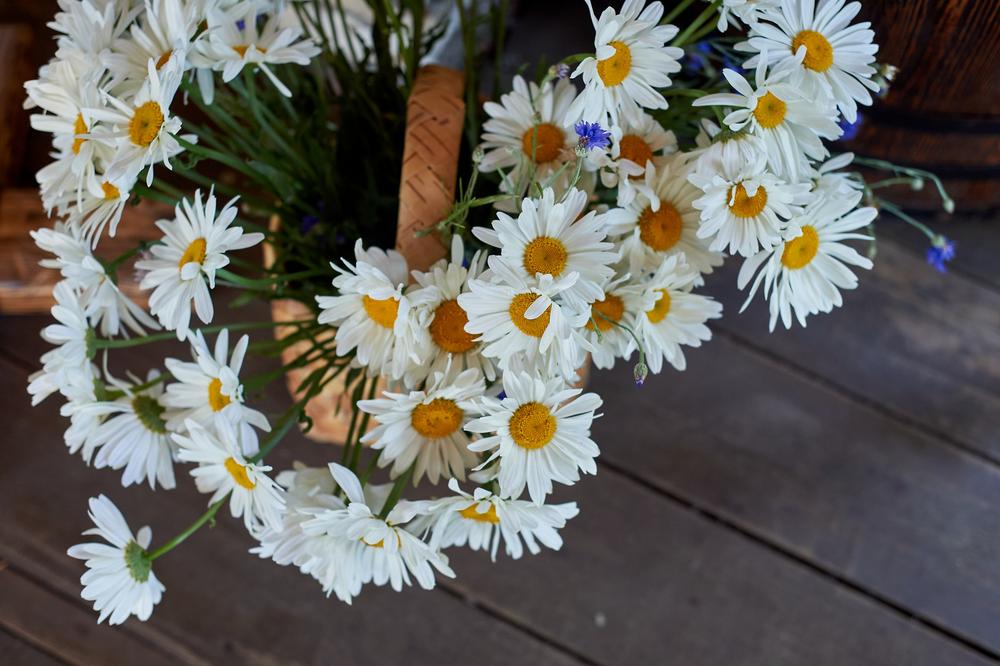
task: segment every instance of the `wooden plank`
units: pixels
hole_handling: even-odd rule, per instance
[[[32,64],[28,56],[33,42],[31,26],[20,24],[0,24],[0,62],[5,63],[0,70],[0,190],[10,186],[20,170],[28,124],[28,116],[21,103],[24,97],[23,82],[32,76]]]
[[[176,657],[162,653],[130,631],[115,630],[105,625],[97,625],[95,615],[83,606],[83,601],[72,601],[43,587],[8,566],[0,572],[0,627],[35,646],[44,646],[45,651],[69,663],[140,663],[152,666],[178,663]],[[15,660],[5,660],[0,647],[0,663],[23,663]]]
[[[0,663],[22,666],[54,666],[67,663],[57,660],[7,632],[0,630]]]
[[[861,399],[882,405],[894,414],[998,462],[1000,457],[1000,293],[955,274],[940,275],[915,255],[886,238],[880,242],[875,269],[861,276],[860,288],[844,295],[845,305],[830,314],[810,318],[808,327],[767,333],[768,309],[762,299],[752,304],[744,314],[737,314],[745,296],[735,288],[739,262],[731,262],[709,282],[708,290],[725,303],[725,316],[717,323],[719,329],[835,383]]]
[[[687,372],[649,380],[642,390],[634,388],[628,367],[595,376],[594,386],[604,397],[606,418],[595,424],[596,439],[603,444],[603,461],[619,467],[791,553],[970,640],[1000,652],[1000,575],[994,565],[1000,556],[1000,516],[1000,469],[855,403],[722,337],[689,356]]]
[[[562,496],[579,500],[584,512],[567,527],[564,551],[493,565],[481,553],[451,552],[459,581],[448,585],[474,602],[552,642],[568,646],[602,664],[671,660],[686,664],[842,664],[846,663],[979,664],[986,661],[962,646],[702,516],[605,470]],[[351,609],[322,599],[312,582],[293,572],[245,556],[249,538],[227,518],[164,560],[157,573],[169,588],[151,623],[207,658],[218,658],[241,646],[240,658],[316,658],[321,649],[338,649],[360,662],[378,644],[386,658],[405,657],[409,663],[499,662],[552,663],[552,655],[512,633],[508,624],[481,621],[477,613],[444,595],[414,592],[398,595],[382,590],[367,590]],[[61,450],[55,406],[44,405],[32,423],[16,425],[11,442],[29,437],[43,446],[0,452],[0,499],[16,506],[9,537],[0,525],[0,541],[57,554],[74,540],[71,506],[81,505],[88,494],[114,488],[115,475],[85,469]],[[175,492],[113,491],[132,521],[153,520],[156,533],[162,536],[183,525],[203,502],[185,485]],[[282,469],[295,457],[317,463],[330,457],[328,448],[299,440],[280,447],[271,463]],[[25,372],[12,367],[0,377],[0,396],[19,390]],[[9,321],[0,328],[4,337],[24,337],[11,329],[35,329],[38,320]],[[43,473],[50,479],[49,491],[39,498],[30,480]],[[616,429],[629,421],[629,412],[615,413],[606,422]],[[51,565],[65,579],[73,565],[64,558]],[[618,437],[603,435],[605,450],[616,448]],[[29,359],[37,350],[33,342],[19,348]],[[386,617],[394,618],[395,631],[380,628]],[[46,525],[46,532],[28,529],[27,525]],[[206,629],[203,617],[219,618]]]
[[[157,562],[157,574],[168,590],[149,623],[127,623],[164,650],[190,653],[209,663],[315,663],[334,658],[340,663],[364,663],[376,652],[380,662],[509,664],[513,661],[564,665],[579,663],[556,649],[469,607],[445,593],[411,590],[401,595],[385,589],[368,589],[351,607],[324,597],[317,584],[292,569],[278,567],[246,553],[253,542],[240,525],[224,517],[214,529],[202,531],[177,552]],[[91,470],[66,454],[61,444],[62,421],[55,402],[41,405],[26,418],[13,419],[0,454],[0,499],[5,507],[5,520],[0,523],[0,555],[21,566],[38,568],[36,572],[76,596],[82,565],[64,555],[67,546],[77,543],[86,524],[86,498],[105,491],[122,509],[134,527],[150,522],[157,542],[180,530],[205,508],[205,498],[182,478],[176,491],[118,488],[117,472]],[[27,372],[4,361],[0,392],[10,409],[27,403],[22,398]],[[320,464],[330,450],[297,437],[295,456]],[[274,462],[283,467],[291,466],[292,451],[286,450]],[[3,327],[7,332],[19,321],[7,319]],[[46,478],[44,492],[37,480]]]

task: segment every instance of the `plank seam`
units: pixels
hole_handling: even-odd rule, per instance
[[[784,545],[780,541],[741,523],[738,518],[730,518],[686,497],[679,492],[644,477],[602,457],[603,467],[650,492],[667,500],[711,523],[760,545],[775,554],[799,564],[826,580],[836,583],[906,619],[915,622],[934,634],[956,643],[978,655],[1000,663],[1000,654],[927,616],[911,610],[887,596],[854,581],[832,569],[811,560]]]
[[[13,627],[5,623],[0,622],[0,631],[13,639],[46,656],[57,662],[71,666],[75,666],[73,662],[52,651],[48,646],[41,642],[35,640],[29,635],[24,635],[20,633]]]
[[[967,282],[994,293],[1000,293],[1000,285],[992,281],[988,278],[975,272],[971,272],[965,268],[963,264],[959,263],[949,263],[947,274],[955,277],[960,280]],[[876,238],[878,243],[887,243],[893,247],[911,256],[918,257],[925,261],[924,255],[914,247],[895,238],[891,237]],[[907,212],[905,208],[902,209]]]

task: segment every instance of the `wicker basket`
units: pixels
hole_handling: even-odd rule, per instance
[[[407,107],[407,119],[400,187],[396,248],[406,259],[411,269],[425,270],[446,254],[444,246],[434,234],[418,236],[417,232],[433,226],[446,216],[453,204],[458,160],[465,109],[463,98],[464,77],[461,71],[429,64],[419,69]],[[342,444],[347,436],[352,408],[343,380],[339,378],[330,383],[306,405],[306,413],[314,423],[307,436],[318,441]],[[292,321],[310,317],[311,311],[302,303],[292,300],[274,300],[271,306],[274,321]],[[297,388],[315,367],[309,366],[289,371],[286,382],[293,397]],[[307,350],[311,342],[302,342],[289,346],[282,354],[283,361],[288,364]],[[268,266],[274,262],[275,255],[272,247],[264,246],[264,261]],[[275,332],[277,339],[291,333],[291,327],[278,327]],[[272,229],[281,222],[276,217],[271,220]],[[325,336],[335,335],[331,329]]]

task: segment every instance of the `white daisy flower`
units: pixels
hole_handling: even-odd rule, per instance
[[[709,95],[694,100],[694,106],[723,106],[735,108],[725,118],[726,125],[735,132],[747,128],[765,142],[769,168],[774,174],[792,182],[807,178],[811,170],[810,160],[822,160],[829,154],[821,139],[835,140],[843,133],[837,122],[837,111],[833,104],[805,97],[798,88],[787,82],[788,70],[767,75],[765,62],[762,58],[757,67],[755,77],[755,90],[745,78],[733,70],[725,69],[723,74],[736,92]]]
[[[71,557],[85,561],[88,571],[79,579],[83,587],[81,598],[93,602],[93,609],[99,613],[98,624],[107,619],[111,625],[121,624],[132,615],[141,621],[149,620],[155,605],[159,603],[165,588],[152,571],[152,562],[146,552],[152,537],[151,529],[145,525],[134,535],[117,507],[104,494],[89,500],[88,516],[95,526],[83,532],[84,535],[100,537],[108,543],[89,542],[73,546],[66,553]]]
[[[574,272],[555,280],[545,274],[534,285],[526,281],[500,257],[494,255],[489,258],[490,276],[498,282],[478,279],[469,281],[469,291],[458,296],[458,303],[470,318],[465,331],[479,337],[484,345],[482,354],[497,359],[498,367],[505,371],[512,368],[536,369],[548,375],[559,374],[572,381],[590,346],[578,331],[587,323],[589,311],[575,311],[552,300],[572,286],[579,277]]]
[[[431,589],[435,586],[434,570],[448,577],[455,577],[445,555],[432,549],[414,534],[400,526],[410,521],[415,513],[415,506],[405,502],[398,503],[384,519],[378,517],[369,506],[358,479],[348,468],[331,462],[329,470],[348,499],[346,509],[305,509],[313,518],[301,526],[306,534],[326,534],[339,540],[344,548],[339,564],[345,588],[360,590],[360,586],[370,582],[380,586],[389,583],[393,590],[401,591],[404,584],[411,585],[411,574],[423,589]]]
[[[302,30],[299,26],[281,25],[279,13],[272,13],[258,31],[258,15],[262,9],[260,4],[252,2],[240,2],[222,11],[208,13],[209,28],[206,39],[198,43],[194,64],[199,67],[208,67],[221,72],[224,83],[231,81],[248,65],[259,67],[283,95],[291,98],[291,92],[274,74],[268,65],[292,63],[305,65],[322,50],[308,38],[302,38]],[[202,91],[206,101],[210,103],[213,95],[210,88],[203,87]],[[211,78],[199,78],[204,87]]]
[[[645,0],[626,0],[619,14],[609,7],[604,10],[599,19],[595,17],[591,3],[587,0],[595,30],[595,56],[584,59],[572,74],[573,78],[582,75],[585,87],[567,112],[566,123],[581,119],[609,126],[618,125],[620,116],[637,117],[641,108],[664,109],[668,107],[666,99],[655,89],[668,87],[672,84],[669,74],[680,71],[679,59],[684,55],[682,49],[665,45],[679,33],[674,25],[658,25],[663,14],[663,5],[659,2],[654,2],[644,9]]]
[[[691,173],[689,181],[705,193],[691,204],[700,211],[699,238],[711,239],[709,250],[751,256],[762,248],[767,249],[781,242],[789,220],[800,210],[799,206],[809,200],[810,185],[806,183],[789,183],[757,165],[756,169],[741,168],[737,161],[723,161],[721,171],[711,174]]]
[[[597,214],[594,210],[582,215],[588,203],[588,194],[575,188],[561,201],[557,202],[552,188],[546,188],[539,199],[528,198],[523,200],[520,213],[516,219],[499,211],[491,229],[480,227],[473,228],[473,234],[485,243],[501,249],[501,255],[509,266],[516,270],[523,281],[530,284],[543,275],[556,280],[574,274],[578,276],[575,283],[561,292],[561,298],[574,305],[581,306],[603,297],[603,285],[615,274],[611,265],[618,259],[612,244],[604,241],[608,224],[619,212]]]
[[[68,419],[70,424],[64,433],[64,441],[70,454],[80,453],[85,462],[92,458],[96,432],[104,420],[105,416],[94,412],[89,406],[98,402],[95,380],[99,377],[99,370],[91,364],[86,369],[67,378],[67,382],[58,388],[67,401],[60,409],[60,414]]]
[[[837,198],[847,197],[864,188],[864,182],[856,172],[846,171],[839,171],[851,165],[854,159],[854,153],[844,153],[833,157],[823,163],[816,166],[812,173],[813,192],[818,195],[822,194]]]
[[[709,177],[726,169],[753,171],[765,169],[767,161],[767,148],[762,139],[748,132],[725,132],[711,121],[702,118],[696,140],[696,148],[687,155],[693,159],[693,171],[701,176]]]
[[[358,409],[373,415],[379,425],[365,435],[361,441],[372,444],[373,449],[382,451],[379,461],[381,469],[392,465],[391,478],[397,478],[413,465],[412,483],[415,487],[424,474],[435,485],[441,477],[465,479],[465,469],[477,465],[478,457],[468,449],[469,437],[462,428],[476,409],[475,401],[486,391],[483,377],[477,369],[471,368],[460,372],[451,369],[432,375],[425,390],[402,393],[384,392],[382,399],[364,400],[357,402]]]
[[[66,192],[49,203],[71,223],[79,226],[82,237],[95,249],[105,228],[109,228],[109,236],[114,237],[123,213],[128,203],[137,178],[136,174],[124,173],[114,177],[107,173],[101,173],[89,178],[84,189],[78,192]]]
[[[426,335],[417,335],[423,349],[417,355],[428,360],[422,364],[411,364],[411,371],[406,383],[413,386],[437,372],[443,372],[450,366],[460,371],[469,368],[477,368],[488,382],[496,379],[496,370],[492,360],[481,353],[481,345],[474,335],[464,330],[469,318],[458,302],[458,295],[468,292],[468,282],[477,278],[483,270],[487,257],[485,252],[476,252],[466,266],[464,244],[460,235],[456,234],[452,236],[450,262],[448,257],[437,262],[427,272],[411,271],[412,275],[419,288],[410,293],[415,303],[417,331],[425,331]]]
[[[788,0],[782,0],[780,7],[767,12],[750,30],[747,41],[737,45],[738,50],[757,54],[746,62],[746,68],[755,67],[762,58],[768,65],[788,67],[794,71],[792,83],[802,87],[803,93],[810,99],[828,98],[833,100],[849,122],[856,122],[858,103],[871,106],[872,100],[869,91],[878,92],[880,86],[873,80],[875,56],[878,50],[869,21],[848,26],[861,8],[861,3],[844,0]]]
[[[357,361],[375,373],[397,380],[404,376],[412,363],[419,363],[417,337],[413,331],[415,324],[411,311],[411,299],[404,293],[408,280],[406,260],[397,252],[391,249],[387,252],[377,248],[364,249],[360,238],[355,246],[356,263],[352,265],[344,259],[344,269],[331,262],[331,267],[340,274],[332,281],[340,296],[317,296],[316,300],[322,311],[318,318],[319,323],[336,326],[337,356],[343,356],[355,350]]]
[[[724,261],[721,253],[709,249],[708,242],[699,237],[700,214],[693,204],[702,192],[689,183],[687,177],[690,172],[687,154],[678,154],[671,157],[658,168],[651,189],[653,199],[644,194],[637,196],[624,210],[625,214],[617,216],[607,228],[608,235],[615,238],[628,262],[628,272],[637,277],[655,270],[660,266],[664,257],[683,253],[689,265],[701,274],[709,274]]]
[[[145,80],[148,73],[148,65],[152,60],[155,70],[160,71],[173,59],[179,59],[183,65],[186,54],[204,16],[202,0],[145,0],[143,13],[131,24],[128,36],[115,40],[110,49],[102,54],[102,62],[112,74],[109,87],[117,90],[120,96],[127,97],[135,93]]]
[[[109,382],[121,395],[116,399],[99,401],[83,405],[77,410],[87,419],[104,419],[83,446],[83,458],[89,462],[94,451],[93,463],[96,468],[124,469],[121,484],[126,487],[147,481],[151,489],[156,489],[157,482],[162,488],[172,489],[176,486],[173,465],[173,448],[164,415],[165,408],[162,402],[163,391],[162,382],[153,382],[160,376],[156,370],[149,372],[147,384],[129,384],[109,377]]]
[[[431,532],[430,545],[432,549],[467,546],[473,550],[488,551],[495,562],[501,541],[507,555],[515,560],[523,556],[525,545],[529,553],[537,554],[541,551],[540,544],[557,551],[562,547],[562,539],[558,532],[568,521],[579,513],[575,502],[553,505],[539,505],[525,500],[505,499],[491,493],[486,488],[476,488],[472,495],[462,491],[456,479],[450,479],[448,488],[457,495],[426,503],[425,514],[413,522],[415,528],[426,525]]]
[[[493,452],[480,468],[499,460],[498,479],[501,497],[517,499],[527,485],[530,499],[537,505],[544,504],[545,496],[552,492],[553,481],[569,485],[579,480],[579,471],[595,475],[599,448],[590,438],[591,424],[602,401],[598,395],[591,393],[581,395],[582,389],[569,388],[559,379],[546,381],[524,372],[505,372],[503,377],[504,399],[482,397],[479,409],[483,416],[468,423],[464,428],[473,433],[494,433],[470,444],[469,449],[478,452]]]
[[[632,292],[623,288],[630,276],[624,275],[612,281],[605,289],[605,297],[591,304],[591,315],[585,326],[585,338],[592,344],[591,358],[596,368],[609,369],[613,367],[616,358],[625,356],[629,349],[630,334],[621,327],[627,311],[632,311],[638,307],[637,300]]]
[[[212,505],[228,496],[230,512],[233,518],[243,518],[246,529],[253,535],[263,526],[280,530],[285,503],[282,490],[266,473],[271,471],[272,467],[248,461],[242,453],[243,446],[239,440],[239,434],[234,425],[225,417],[217,415],[210,430],[191,420],[185,422],[186,434],[173,433],[172,438],[178,448],[178,460],[198,464],[191,472],[200,493],[212,493],[207,504]]]
[[[79,292],[70,285],[69,281],[63,280],[53,288],[53,297],[57,303],[49,310],[58,323],[48,325],[42,329],[41,336],[45,341],[57,346],[42,356],[43,370],[46,374],[56,376],[56,382],[61,381],[62,372],[76,372],[85,367],[89,367],[89,359],[93,354],[91,347],[93,336]]]
[[[680,345],[699,347],[703,341],[711,340],[711,332],[705,323],[707,320],[721,317],[722,305],[708,297],[690,292],[699,274],[685,265],[681,255],[674,255],[664,259],[659,269],[647,279],[631,287],[641,300],[640,309],[630,317],[630,324],[642,343],[649,369],[655,374],[659,373],[665,360],[682,372],[686,367],[686,361]],[[633,350],[635,344],[630,340]]]
[[[174,220],[159,220],[156,225],[164,234],[163,242],[150,248],[151,257],[136,262],[136,269],[146,272],[140,283],[140,289],[153,289],[149,302],[149,309],[167,330],[177,330],[178,339],[183,341],[189,335],[192,302],[199,319],[206,324],[210,323],[214,315],[214,309],[208,289],[214,288],[216,271],[228,265],[227,252],[251,247],[261,242],[264,237],[262,233],[245,233],[240,226],[231,226],[237,216],[234,197],[216,214],[216,197],[211,192],[203,204],[200,189],[192,200],[184,199],[176,206]]]
[[[544,183],[565,164],[576,159],[574,150],[578,139],[571,122],[566,121],[567,112],[576,95],[576,90],[570,81],[562,79],[539,86],[534,82],[528,83],[520,76],[514,76],[512,91],[501,96],[499,103],[487,101],[482,108],[490,118],[484,123],[481,148],[486,152],[478,167],[484,174],[500,170],[505,172],[501,190],[520,196],[535,182]],[[572,175],[571,169],[564,169],[563,184],[561,189],[565,189]]]
[[[110,2],[106,0],[57,0],[61,11],[46,25],[58,34],[56,58],[62,60],[83,59],[92,62],[97,61],[101,52],[110,47],[113,42],[126,28],[132,17],[128,3]]]
[[[229,357],[229,330],[224,328],[217,336],[213,353],[201,332],[197,330],[192,341],[193,363],[170,358],[165,361],[166,367],[177,381],[168,385],[162,403],[172,411],[166,425],[172,430],[180,432],[186,420],[190,419],[207,428],[212,426],[216,414],[222,414],[238,427],[244,455],[255,455],[260,445],[254,427],[269,433],[270,426],[265,415],[244,405],[243,386],[238,378],[249,342],[249,336],[242,335]]]
[[[773,331],[779,317],[786,328],[791,328],[793,313],[801,326],[805,327],[807,315],[828,312],[842,304],[841,289],[855,289],[858,281],[849,266],[872,269],[871,261],[843,242],[847,240],[872,240],[869,236],[855,232],[875,221],[877,210],[869,207],[858,208],[862,192],[853,192],[845,196],[822,196],[805,210],[798,221],[799,235],[770,250],[763,251],[745,261],[738,276],[738,286],[742,289],[751,286],[743,310],[747,307],[759,288],[763,285],[764,296],[769,301],[770,313],[769,329]]]
[[[116,147],[116,154],[108,170],[111,177],[116,179],[125,174],[136,175],[148,166],[146,185],[152,186],[154,165],[161,162],[170,170],[170,159],[183,151],[176,137],[181,128],[181,119],[170,114],[170,107],[181,81],[183,66],[182,60],[172,58],[158,72],[152,60],[148,62],[148,78],[136,94],[128,102],[111,95],[105,95],[106,107],[90,109],[91,116],[111,127],[102,125],[90,134],[91,138]],[[184,135],[184,139],[192,143],[197,138],[192,135]]]
[[[628,206],[639,192],[656,203],[656,194],[650,184],[655,178],[656,172],[667,160],[666,154],[677,151],[677,142],[673,131],[664,129],[652,116],[643,112],[635,122],[623,118],[621,124],[610,129],[614,139],[611,151],[600,172],[602,184],[608,188],[617,188],[617,205],[621,207]]]
[[[89,245],[82,237],[77,227],[57,222],[52,229],[43,228],[29,232],[37,246],[44,251],[55,255],[55,259],[43,259],[39,264],[44,267],[59,270],[62,276],[81,292],[80,298],[91,326],[97,328],[103,336],[107,337],[125,333],[123,326],[140,335],[144,334],[144,328],[160,328],[145,311],[122,292],[106,271],[104,265],[91,253]]]
[[[726,32],[731,22],[734,27],[739,28],[741,23],[748,26],[753,26],[763,17],[773,13],[779,6],[781,0],[723,0],[718,9],[720,14],[717,27],[720,32]]]

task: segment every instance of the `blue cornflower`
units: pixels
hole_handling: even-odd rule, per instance
[[[560,63],[555,66],[555,74],[557,78],[561,79],[565,79],[569,77],[570,73],[570,66],[565,63]]]
[[[942,235],[938,235],[933,239],[931,247],[927,249],[926,258],[928,263],[941,273],[947,273],[947,268],[945,264],[953,259],[955,255],[955,243]]]
[[[843,131],[843,133],[839,140],[848,141],[854,139],[858,133],[864,121],[863,115],[859,113],[855,122],[851,123],[842,117],[838,122],[839,125]]]
[[[605,149],[610,145],[611,133],[603,129],[599,123],[589,123],[585,121],[580,121],[573,127],[579,137],[578,146],[585,150],[596,149]]]

